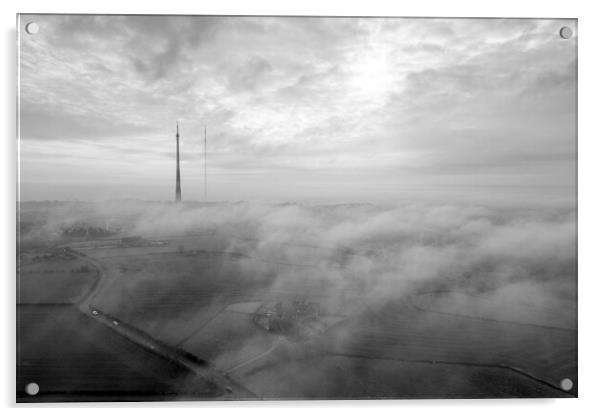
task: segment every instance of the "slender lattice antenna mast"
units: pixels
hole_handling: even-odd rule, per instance
[[[180,203],[181,199],[181,195],[180,172],[180,141],[179,128],[179,124],[177,121],[176,126],[176,161],[177,159],[176,166],[176,182],[175,201]]]

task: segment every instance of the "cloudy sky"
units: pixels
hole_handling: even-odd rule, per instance
[[[562,25],[576,29],[576,21],[542,20],[402,19],[97,16],[22,16],[20,23],[20,175],[22,200],[96,200],[119,198],[172,200],[175,186],[175,122],[180,121],[182,153],[182,199],[203,199],[203,128],[207,125],[209,200],[257,199],[338,202],[396,202],[415,198],[488,202],[574,203],[576,154],[576,37],[564,41],[557,33]],[[30,36],[23,29],[30,20],[39,24],[39,33]]]

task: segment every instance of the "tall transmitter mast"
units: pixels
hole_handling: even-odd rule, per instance
[[[176,185],[175,198],[175,202],[180,202],[181,200],[181,195],[180,172],[180,161],[179,138],[179,126],[177,122],[176,125],[176,146],[177,150],[176,154],[177,158],[176,177]]]

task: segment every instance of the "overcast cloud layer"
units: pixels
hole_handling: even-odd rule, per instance
[[[574,204],[576,151],[576,36],[566,41],[557,36],[560,26],[577,27],[574,21],[544,20],[404,19],[71,16],[21,16],[21,29],[32,19],[41,26],[38,35],[20,34],[20,171],[22,200],[135,198],[165,200],[173,199],[175,174],[175,122],[179,119],[182,137],[182,190],[184,199],[202,199],[202,129],[207,125],[209,149],[209,200],[244,199],[395,202],[414,198],[492,202]]]

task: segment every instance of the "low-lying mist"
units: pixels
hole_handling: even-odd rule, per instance
[[[48,246],[61,240],[61,230],[76,221],[118,228],[121,235],[136,235],[151,238],[188,234],[215,235],[215,249],[244,254],[248,258],[249,276],[268,271],[279,274],[272,284],[313,278],[324,280],[335,294],[354,287],[363,298],[385,299],[399,297],[409,289],[461,291],[472,294],[492,293],[510,300],[550,308],[557,300],[574,301],[576,294],[576,219],[574,210],[557,208],[523,209],[494,208],[478,206],[430,205],[422,204],[383,207],[368,204],[311,206],[298,204],[224,203],[161,203],[128,201],[98,203],[61,203],[43,207],[36,203],[21,204],[21,249],[25,249],[34,241],[45,241]],[[272,263],[311,266],[312,272],[308,273],[301,268],[271,268]]]
[[[134,201],[118,201],[99,203],[22,203],[20,207],[19,242],[20,252],[47,250],[67,245],[74,247],[96,239],[119,239],[136,236],[147,241],[170,241],[169,245],[93,249],[85,253],[100,259],[108,277],[92,304],[170,344],[186,349],[226,370],[261,355],[266,359],[244,369],[243,381],[262,394],[279,396],[270,377],[299,380],[296,368],[304,367],[304,385],[282,385],[286,395],[333,397],[346,394],[371,394],[359,385],[340,392],[334,370],[325,370],[339,361],[353,367],[358,380],[371,373],[378,379],[386,366],[377,360],[390,356],[397,360],[473,361],[480,365],[514,364],[554,383],[565,377],[576,378],[576,293],[577,286],[576,211],[563,208],[522,209],[465,205],[418,204],[390,206],[365,204],[323,205],[248,203],[165,203]],[[290,300],[297,298],[319,303],[323,314],[337,321],[306,350],[289,342],[275,341],[255,327],[249,317],[225,311],[227,306],[238,302]],[[430,387],[421,393],[438,392],[445,382],[482,393],[479,386],[460,375],[473,369],[428,372]],[[65,234],[75,224],[108,230],[112,235],[99,237]],[[311,370],[301,361],[317,345],[322,354],[309,359],[321,364]],[[343,358],[357,353],[369,360],[351,365]],[[327,386],[316,390],[314,380],[323,380]],[[408,386],[401,386],[391,394],[407,391]]]

